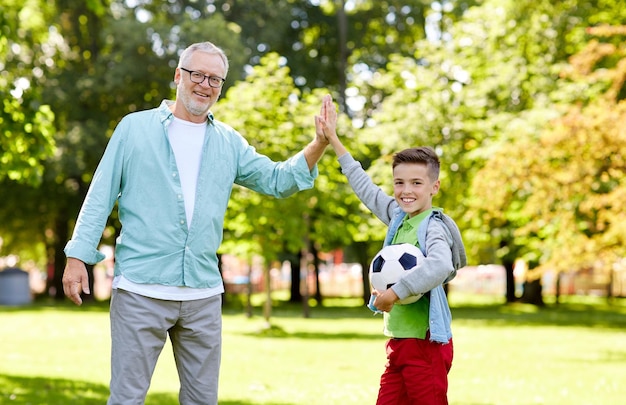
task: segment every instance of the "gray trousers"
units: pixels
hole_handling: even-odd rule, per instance
[[[179,401],[181,405],[216,405],[221,354],[221,338],[222,320],[220,295],[204,299],[189,301],[171,301],[154,299],[115,288],[111,300],[110,314],[112,346],[111,355],[111,375],[109,405],[143,405],[157,361],[169,333],[180,382]]]

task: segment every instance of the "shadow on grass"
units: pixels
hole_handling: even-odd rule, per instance
[[[494,302],[479,304],[457,303],[453,302],[451,306],[453,320],[473,322],[480,322],[484,324],[519,326],[535,325],[540,326],[567,326],[598,327],[611,329],[626,328],[626,300],[621,300],[618,304],[612,305],[607,304],[570,302],[557,305],[551,304],[541,307],[529,304],[519,303],[506,304],[502,302]],[[310,319],[364,319],[381,320],[381,316],[375,316],[364,306],[318,306],[310,308],[309,315]],[[273,304],[271,317],[273,319],[303,318],[302,305],[279,301]],[[243,310],[235,307],[228,307],[224,309],[224,315],[234,315],[241,314]],[[262,308],[254,307],[252,317],[263,317]]]
[[[622,306],[616,306],[581,304],[571,304],[551,305],[544,307],[538,307],[533,305],[520,303],[510,304],[476,305],[461,305],[452,307],[452,314],[455,321],[464,322],[469,324],[518,326],[548,326],[589,327],[609,329],[626,329],[626,308]]]
[[[0,306],[0,311],[5,312],[22,312],[26,311],[33,312],[58,311],[77,312],[109,312],[110,301],[106,300],[85,300],[81,306],[77,306],[68,299],[58,300],[51,297],[38,297],[29,304],[14,306]]]
[[[454,321],[486,325],[535,326],[569,326],[592,327],[611,329],[626,329],[626,299],[617,299],[612,306],[605,301],[602,303],[566,302],[559,305],[549,304],[543,307],[520,303],[506,304],[496,301],[476,304],[452,302],[452,313]],[[333,306],[313,305],[309,307],[309,318],[329,320],[354,319],[368,319],[381,322],[380,316],[374,317],[372,313],[356,299],[351,299],[343,306],[339,300],[333,300]],[[80,308],[67,300],[59,301],[47,298],[38,300],[28,305],[12,307],[0,307],[1,312],[43,312],[47,311],[90,312],[109,312],[109,301],[87,301]],[[370,334],[352,333],[333,334],[300,332],[289,334],[283,331],[272,329],[255,334],[261,337],[288,337],[334,339],[374,339],[379,337]],[[272,304],[271,319],[286,321],[291,318],[304,319],[302,304],[276,300]],[[238,301],[231,298],[223,308],[223,316],[237,316],[245,313],[244,306]],[[254,306],[252,310],[252,317],[263,317],[263,306]]]
[[[521,303],[506,304],[502,303],[452,305],[453,323],[480,326],[516,326],[523,327],[534,326],[579,327],[612,330],[626,330],[626,306],[622,301],[619,305],[597,304],[589,304],[572,302],[542,307]],[[274,321],[271,325],[244,335],[260,338],[286,338],[332,340],[381,340],[382,333],[339,332],[309,331],[300,331],[288,332],[276,323],[284,325],[288,323],[289,318],[303,318],[301,305],[279,302],[273,306],[270,321]],[[359,307],[316,307],[310,309],[310,319],[345,319],[364,318],[383,323],[380,316],[373,317],[371,312],[360,305]],[[254,307],[253,318],[262,318],[262,310]],[[226,316],[242,314],[232,309],[225,309]]]
[[[345,319],[371,319],[375,318],[372,312],[364,306],[316,306],[309,309],[308,318],[313,319],[338,320]],[[287,319],[290,318],[304,318],[304,312],[301,304],[297,304],[281,301],[275,301],[272,305],[271,318]],[[223,308],[224,315],[236,315],[245,313],[244,309],[238,306],[229,305]],[[263,307],[253,307],[252,314],[253,317],[263,317]]]
[[[22,405],[33,404],[66,405],[66,404],[81,405],[105,404],[108,397],[108,387],[98,384],[72,380],[37,377],[28,377],[5,375],[0,375],[0,403],[5,404],[18,404]]]
[[[253,332],[244,333],[243,335],[246,336],[262,338],[289,338],[304,339],[327,340],[376,340],[380,341],[382,337],[382,333],[370,334],[372,333],[344,332],[340,333],[332,332],[304,332],[300,331],[292,332],[287,332],[280,326],[273,324]]]
[[[108,398],[109,391],[107,386],[88,382],[63,379],[15,376],[0,374],[0,404],[29,405],[44,405],[105,405]],[[179,405],[177,393],[160,393],[150,393],[146,399],[145,405]],[[218,401],[219,405],[251,405],[255,402],[234,400]],[[275,403],[275,405],[294,405],[285,401],[284,403]]]

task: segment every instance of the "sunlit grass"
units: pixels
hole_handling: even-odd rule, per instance
[[[452,296],[455,361],[450,373],[450,404],[551,404],[618,404],[626,397],[626,344],[626,306],[622,300],[609,307],[604,300],[570,299],[558,306],[549,304],[545,309],[523,304],[503,305],[500,297]],[[224,310],[223,359],[220,383],[220,405],[268,404],[281,405],[371,404],[375,402],[379,376],[385,364],[381,317],[372,315],[358,300],[329,299],[322,308],[311,301],[310,318],[303,318],[303,306],[287,304],[276,297],[269,329],[262,315],[262,297],[255,297],[253,315],[248,319],[239,300],[232,300]],[[109,341],[108,309],[105,303],[94,303],[78,308],[67,304],[57,305],[38,304],[22,308],[0,308],[0,404],[104,404],[108,395],[109,361]],[[146,405],[177,405],[178,379],[169,344],[159,360]]]

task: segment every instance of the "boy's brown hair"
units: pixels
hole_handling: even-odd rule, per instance
[[[439,177],[440,167],[440,161],[434,149],[427,147],[419,147],[415,148],[408,148],[393,155],[392,168],[394,168],[398,165],[403,163],[418,164],[422,164],[426,165],[429,173],[429,176],[432,181],[436,181]]]

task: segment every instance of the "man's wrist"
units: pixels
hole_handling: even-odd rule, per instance
[[[323,141],[317,138],[316,138],[309,143],[309,147],[313,149],[313,150],[322,151],[329,145],[329,141]]]

